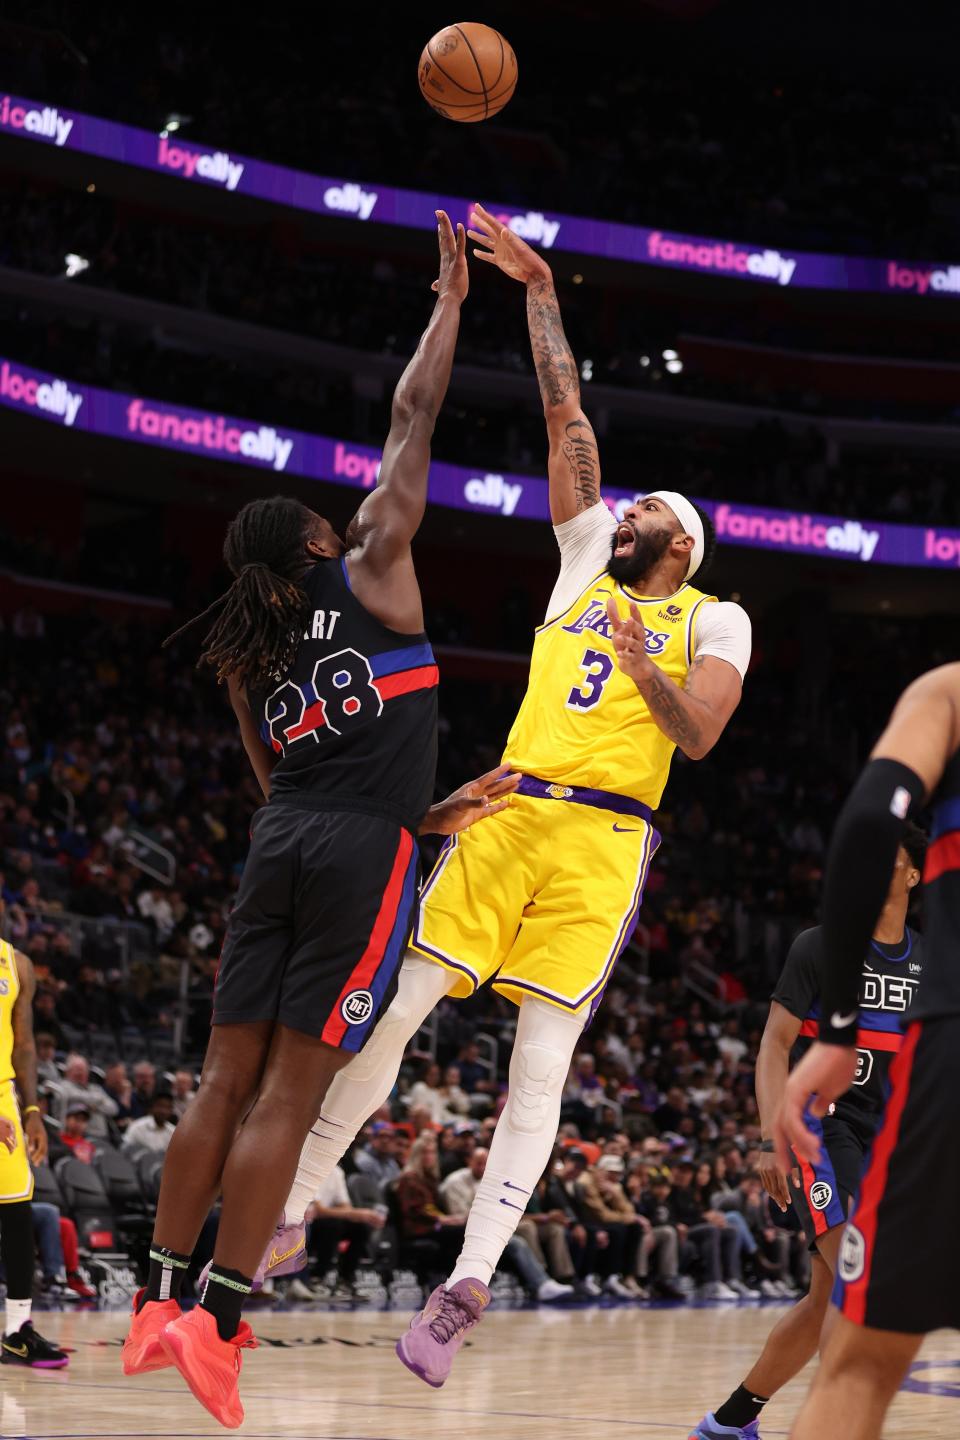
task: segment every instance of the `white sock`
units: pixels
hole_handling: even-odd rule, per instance
[[[30,1320],[32,1309],[32,1299],[25,1299],[15,1300],[7,1298],[5,1305],[5,1334],[9,1336],[14,1334],[26,1323]]]
[[[328,1090],[318,1119],[305,1140],[295,1181],[285,1206],[285,1224],[302,1223],[306,1208],[314,1198],[319,1187],[353,1143],[366,1120],[384,1104],[395,1084],[406,1045],[427,1017],[455,983],[456,977],[438,964],[408,955],[400,970],[397,995],[361,1051],[335,1077]]]
[[[586,1016],[571,1015],[534,997],[522,1002],[510,1067],[508,1100],[498,1122],[491,1145],[487,1166],[469,1213],[462,1250],[447,1286],[471,1277],[488,1285],[504,1250],[524,1213],[526,1205],[548,1162],[558,1131],[562,1092],[569,1065]]]

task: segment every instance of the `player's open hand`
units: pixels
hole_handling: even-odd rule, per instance
[[[849,1090],[856,1072],[857,1054],[853,1048],[825,1044],[819,1041],[814,1044],[789,1076],[780,1108],[774,1124],[774,1139],[778,1164],[784,1175],[789,1173],[794,1163],[791,1150],[800,1158],[814,1164],[821,1159],[821,1142],[806,1123],[805,1110],[818,1118],[824,1117],[833,1103]]]
[[[469,277],[465,253],[466,236],[463,225],[458,223],[455,234],[447,213],[438,209],[437,214],[440,257],[440,274],[431,287],[441,298],[449,294],[461,302],[466,298],[469,287]]]
[[[38,1166],[46,1160],[48,1151],[48,1138],[46,1128],[39,1112],[33,1111],[26,1118],[24,1125],[24,1130],[29,1161],[34,1166]]]
[[[629,618],[625,620],[621,617],[616,600],[611,596],[607,602],[607,614],[612,627],[614,648],[621,671],[638,684],[650,671],[652,663],[645,650],[647,632],[639,608],[631,601]]]
[[[499,766],[454,792],[445,800],[431,807],[421,826],[421,832],[448,835],[457,834],[476,822],[497,814],[507,807],[510,795],[516,791],[522,778],[520,774],[511,772],[508,766]]]
[[[790,1196],[786,1178],[780,1168],[774,1152],[762,1151],[757,1166],[757,1173],[765,1191],[782,1212],[787,1213],[790,1201]],[[794,1182],[796,1185],[796,1172],[794,1172]]]
[[[475,244],[474,254],[476,258],[496,264],[505,274],[523,283],[528,283],[533,280],[551,278],[550,267],[526,242],[477,203],[474,207],[470,218],[471,228],[468,233]]]
[[[16,1148],[18,1141],[16,1126],[6,1117],[0,1116],[0,1143],[4,1144],[10,1153],[13,1153]]]

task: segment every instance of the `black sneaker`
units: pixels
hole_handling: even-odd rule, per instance
[[[41,1336],[28,1321],[17,1331],[9,1335],[4,1335],[0,1344],[0,1363],[45,1369],[65,1368],[70,1362],[67,1353]]]

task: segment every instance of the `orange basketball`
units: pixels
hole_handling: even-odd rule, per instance
[[[432,37],[423,50],[419,66],[419,84],[423,96],[438,114],[454,121],[471,122],[484,120],[498,113],[509,101],[516,87],[518,72],[517,61],[512,47],[495,29],[479,23],[466,22],[448,26]]]

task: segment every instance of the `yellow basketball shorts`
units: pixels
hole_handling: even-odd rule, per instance
[[[622,797],[543,782],[527,776],[505,811],[449,839],[423,889],[410,946],[412,952],[437,962],[458,975],[451,994],[463,999],[493,976],[495,990],[517,1003],[533,995],[568,1011],[595,1010],[616,963],[636,925],[649,866],[660,841],[647,808]]]
[[[17,1133],[17,1145],[12,1153],[0,1142],[0,1204],[18,1202],[31,1199],[33,1195],[34,1179],[28,1160],[17,1099],[12,1081],[0,1083],[0,1115],[12,1121]]]

